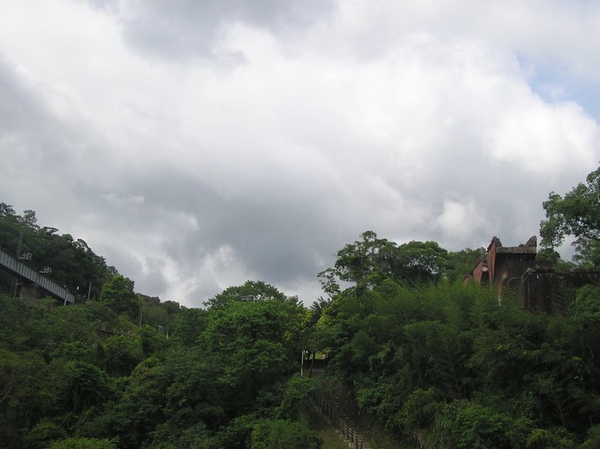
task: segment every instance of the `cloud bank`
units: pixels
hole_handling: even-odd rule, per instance
[[[600,82],[600,57],[597,53],[599,6],[592,2],[452,2],[429,1],[408,5],[392,2],[163,1],[115,0],[111,1],[49,0],[31,7],[29,2],[3,2],[0,21],[0,199],[20,209],[35,209],[41,222],[82,238],[135,283],[138,291],[195,306],[229,286],[254,278],[266,281],[309,304],[321,294],[315,274],[333,264],[336,252],[367,229],[395,241],[434,240],[450,250],[486,245],[494,234],[512,246],[536,234],[549,191],[566,192],[599,164],[598,113],[587,100]]]

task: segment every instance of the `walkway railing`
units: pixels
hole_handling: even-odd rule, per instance
[[[316,394],[311,397],[312,399],[313,405],[324,415],[337,430],[339,430],[344,439],[349,442],[352,449],[371,449],[371,447],[365,443],[363,439],[341,416],[332,405]]]
[[[27,281],[35,283],[41,289],[55,298],[63,300],[64,302],[75,303],[75,296],[66,289],[60,286],[48,278],[42,275],[32,268],[0,249],[0,268],[5,270],[18,277]]]

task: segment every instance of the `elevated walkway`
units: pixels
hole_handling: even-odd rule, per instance
[[[8,272],[14,276],[22,280],[33,284],[43,291],[47,294],[66,303],[75,303],[75,296],[65,288],[60,286],[48,278],[42,275],[30,267],[4,251],[0,250],[0,269]]]

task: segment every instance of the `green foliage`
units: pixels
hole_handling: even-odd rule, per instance
[[[560,245],[563,241],[565,236],[571,235],[577,238],[594,241],[600,241],[600,168],[587,175],[586,183],[580,183],[563,197],[551,191],[548,200],[543,203],[547,219],[540,222],[540,232],[543,247],[553,248]]]
[[[572,258],[579,268],[588,269],[600,266],[600,242],[596,240],[582,236],[579,236],[572,244],[574,247],[576,252]]]
[[[500,304],[493,291],[461,283],[459,273],[478,250],[450,254],[431,242],[412,242],[399,246],[368,232],[357,242],[344,248],[336,265],[322,276],[329,298],[316,301],[310,311],[265,282],[253,281],[227,289],[208,302],[208,310],[182,308],[177,304],[133,293],[134,281],[115,275],[102,287],[101,301],[58,308],[54,300],[41,300],[28,304],[0,294],[0,446],[8,448],[66,447],[117,448],[317,448],[319,442],[303,417],[315,380],[298,376],[301,351],[308,347],[328,354],[329,362],[322,385],[341,385],[334,393],[347,411],[355,411],[382,425],[408,447],[527,449],[546,447],[591,449],[599,446],[600,398],[600,330],[600,289],[592,286],[581,288],[560,317],[527,313],[514,304]],[[17,220],[9,207],[0,205],[0,212],[7,221],[37,234],[42,232],[30,212]],[[343,290],[342,282],[353,283]]]
[[[588,430],[585,441],[579,446],[579,449],[600,449],[600,425],[594,425]]]
[[[134,320],[139,319],[141,311],[141,305],[134,291],[134,281],[121,275],[116,275],[108,282],[103,285],[100,297],[100,301],[116,313],[126,315],[129,319]]]
[[[453,427],[451,430],[451,439],[457,448],[479,449],[494,448],[510,448],[510,442],[508,438],[508,431],[510,427],[511,418],[505,414],[498,411],[493,408],[466,401],[452,403],[446,406],[446,412],[452,417]]]
[[[285,295],[274,287],[262,281],[247,281],[241,286],[237,286],[229,287],[219,294],[205,302],[206,307],[213,309],[221,309],[233,302],[249,302],[265,300],[285,301],[287,299]]]
[[[294,300],[265,299],[260,301],[251,302],[243,301],[239,302],[233,301],[223,308],[214,310],[209,319],[206,330],[201,334],[198,343],[213,355],[225,359],[229,362],[222,367],[220,381],[229,387],[235,389],[241,397],[251,397],[255,395],[259,385],[278,380],[282,373],[289,372],[294,366],[296,356],[300,353],[300,323],[303,316],[303,307]]]
[[[196,344],[198,338],[206,326],[208,312],[201,309],[190,309],[184,308],[178,316],[175,322],[173,337],[173,339],[181,345],[190,347]]]
[[[141,349],[143,353],[143,357],[149,357],[158,352],[161,352],[167,348],[168,341],[164,332],[158,330],[151,326],[145,325],[140,328],[139,332],[141,343]]]
[[[407,434],[413,436],[416,440],[424,429],[431,428],[435,424],[436,416],[441,410],[443,403],[438,399],[439,394],[432,388],[425,390],[418,388],[410,393],[404,402],[400,415],[400,419],[399,423]]]
[[[95,254],[83,240],[74,238],[69,234],[60,235],[56,228],[38,226],[35,211],[27,210],[21,215],[17,215],[13,207],[4,203],[0,203],[0,249],[16,257],[20,238],[22,234],[21,255],[31,254],[31,259],[25,262],[37,271],[47,266],[51,268],[53,272],[49,275],[57,284],[65,286],[74,293],[87,297],[88,293],[94,298],[98,298],[101,285],[116,273],[116,268],[107,266],[105,259]],[[11,285],[11,277],[0,277],[0,291],[9,292]]]
[[[411,285],[439,281],[451,265],[449,253],[435,242],[430,241],[424,242],[413,241],[399,245],[384,239],[377,238],[377,234],[372,231],[367,231],[360,235],[361,239],[345,246],[339,253],[334,268],[325,269],[319,275],[324,291],[332,296],[340,292],[340,281],[355,283],[358,289],[371,288],[382,283],[386,279],[391,279],[397,282]]]
[[[0,348],[0,441],[13,442],[13,447],[18,447],[19,435],[25,432],[32,423],[32,412],[39,408],[38,397],[41,381],[40,376],[45,364],[43,359],[36,353],[30,352],[18,353]]]
[[[253,439],[256,447],[284,444],[288,447],[316,447],[317,441],[304,422],[302,411],[314,386],[310,380],[296,376],[301,350],[308,340],[306,329],[310,315],[295,297],[289,297],[263,281],[248,281],[243,285],[229,288],[208,302],[209,310],[181,308],[178,303],[134,293],[134,281],[116,273],[83,242],[52,228],[39,226],[34,211],[26,211],[20,216],[8,205],[0,203],[0,246],[15,255],[20,233],[24,234],[21,251],[34,253],[35,261],[52,267],[55,280],[86,296],[92,282],[92,297],[100,300],[60,308],[55,300],[41,299],[29,304],[0,293],[0,428],[0,448],[179,448],[186,447],[220,449],[247,447]],[[1,277],[0,288],[9,291],[11,282],[10,277]]]
[[[403,280],[413,285],[440,280],[443,276],[450,266],[449,253],[435,242],[431,241],[424,242],[412,241],[398,246],[398,256],[399,268]]]
[[[600,418],[599,384],[596,374],[600,368],[596,350],[600,344],[596,309],[600,310],[600,290],[590,286],[583,288],[567,310],[567,316],[553,317],[528,313],[509,303],[500,304],[493,292],[474,285],[443,282],[411,285],[388,276],[365,289],[352,287],[334,294],[317,322],[317,340],[330,355],[328,374],[342,381],[362,414],[375,417],[408,444],[426,448],[493,448],[569,447],[584,437],[591,423]]]
[[[134,369],[142,360],[144,356],[140,339],[136,338],[132,338],[124,335],[116,335],[107,339],[104,345],[104,363],[106,371],[113,376],[129,376]]]
[[[76,361],[71,361],[66,363],[62,371],[62,377],[59,387],[59,398],[65,401],[66,409],[76,414],[81,413],[84,409],[95,405],[99,405],[114,393],[114,384],[107,374],[98,367],[88,363]]]
[[[534,429],[527,439],[526,446],[527,449],[545,449],[549,448],[558,449],[574,449],[577,447],[575,442],[570,434],[562,428],[552,428],[550,429]]]
[[[70,438],[59,441],[54,442],[51,444],[49,449],[117,449],[117,445],[115,441],[110,440],[106,439],[102,439],[88,438],[81,437],[79,438]]]
[[[300,418],[301,412],[308,404],[310,394],[316,389],[315,385],[312,379],[305,377],[301,377],[298,375],[293,375],[285,384],[280,398],[279,403],[274,412],[275,416],[279,418],[286,419],[296,420]]]
[[[155,297],[150,297],[136,292],[137,299],[142,309],[139,316],[138,325],[148,325],[154,328],[159,329],[167,336],[174,330],[174,325],[181,310],[180,304],[174,301],[167,301],[161,302],[159,298]]]
[[[449,264],[448,268],[446,271],[445,275],[448,280],[452,282],[457,280],[462,281],[465,276],[466,275],[471,272],[477,260],[486,254],[486,249],[482,247],[475,249],[467,248],[457,252],[448,252]]]
[[[99,421],[93,423],[92,428],[97,428],[96,432],[119,437],[120,447],[129,448],[139,447],[159,425],[165,421],[166,391],[169,386],[165,363],[157,357],[153,356],[141,362],[129,376],[119,401],[110,405]]]
[[[286,420],[270,420],[259,421],[253,428],[251,435],[250,449],[279,449],[283,448],[290,449],[319,449],[319,442],[314,433],[309,430],[306,422],[293,422]]]

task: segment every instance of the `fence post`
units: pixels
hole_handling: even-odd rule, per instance
[[[330,421],[334,427],[338,429],[345,440],[350,442],[351,447],[354,449],[370,449],[368,445],[365,444],[363,439],[356,433],[354,429],[347,424],[336,412],[333,405],[319,395],[315,394],[314,400],[323,414],[330,419]]]

